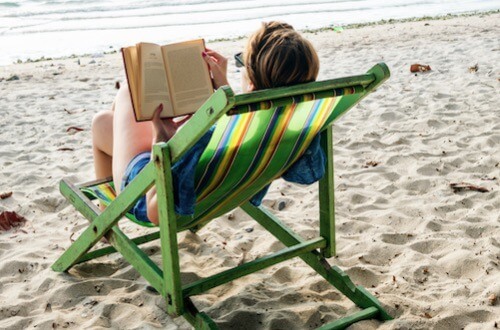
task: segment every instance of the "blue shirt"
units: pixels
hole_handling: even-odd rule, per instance
[[[202,154],[209,142],[215,128],[211,128],[203,137],[172,166],[175,212],[179,215],[193,215],[196,203],[195,182],[195,170],[198,162]],[[322,178],[325,172],[325,155],[320,145],[320,136],[318,135],[313,140],[305,152],[281,177],[290,182],[307,185],[315,182]],[[149,163],[151,152],[146,152],[138,155],[128,164],[122,182],[122,190]],[[145,195],[138,200],[133,208],[129,212],[135,215],[138,220],[147,221],[147,207]],[[270,185],[268,185],[257,194],[251,198],[250,202],[255,206],[259,206],[268,190]]]

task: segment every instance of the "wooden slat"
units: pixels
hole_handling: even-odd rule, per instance
[[[346,95],[350,95],[359,93],[363,93],[366,91],[362,85],[357,85],[348,87],[350,94],[345,94],[345,89],[343,88],[326,90],[307,94],[302,94],[298,95],[272,99],[272,101],[267,100],[263,102],[247,103],[235,106],[229,110],[228,115],[233,115],[262,110],[270,110],[280,106],[286,106],[294,103],[305,102],[296,100],[302,98],[306,95],[310,96],[311,100],[316,100]]]
[[[89,252],[79,259],[76,263],[81,263],[90,260],[117,252],[117,250],[112,246],[106,247]],[[160,235],[159,231],[156,232],[131,239],[131,240],[135,245],[139,245],[158,239]]]
[[[339,88],[348,87],[358,85],[367,86],[374,82],[376,78],[374,74],[370,73],[342,78],[334,79],[318,82],[314,82],[286,87],[277,88],[270,90],[261,90],[249,93],[241,94],[235,96],[234,106],[245,104],[266,101],[286,97],[293,96],[315,92],[319,92]]]
[[[321,146],[326,156],[326,163],[325,174],[319,182],[319,186],[320,230],[320,235],[326,239],[327,245],[324,249],[321,249],[321,253],[325,258],[329,258],[335,255],[335,227],[334,184],[333,161],[333,152],[332,127],[330,127],[321,133]]]
[[[116,226],[112,228],[112,234],[108,236],[108,240],[114,247],[146,280],[159,292],[164,292],[163,273],[161,269],[140,249]]]
[[[156,170],[156,195],[158,206],[158,212],[160,232],[160,238],[162,259],[164,291],[160,291],[167,301],[167,312],[173,316],[181,315],[184,311],[182,294],[181,289],[180,270],[177,239],[177,221],[174,209],[174,199],[169,148],[169,145],[165,148],[157,145],[153,146],[153,160]]]
[[[361,320],[368,319],[375,317],[380,311],[375,307],[369,307],[350,315],[343,318],[330,323],[326,324],[316,330],[341,330],[346,328],[350,325]]]
[[[298,244],[275,253],[252,261],[228,270],[219,273],[207,278],[201,279],[185,286],[182,291],[184,297],[199,294],[215,287],[252,273],[297,256],[324,247],[326,244],[324,239],[320,237]]]
[[[101,212],[98,207],[94,204],[82,193],[78,187],[74,185],[70,182],[65,179],[62,179],[59,185],[60,192],[85,218],[91,222],[98,216]]]

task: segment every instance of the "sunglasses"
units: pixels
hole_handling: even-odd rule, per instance
[[[244,53],[240,52],[234,55],[235,63],[236,67],[240,68],[245,66],[243,59],[243,54]]]

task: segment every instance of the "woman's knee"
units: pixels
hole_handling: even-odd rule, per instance
[[[112,153],[113,135],[113,111],[109,110],[105,110],[99,112],[95,114],[92,120],[91,130],[92,134],[92,138],[93,146],[103,151],[108,154]]]
[[[109,131],[110,127],[112,130],[113,120],[113,112],[109,110],[104,110],[95,114],[92,120],[92,132],[95,133],[93,132]]]

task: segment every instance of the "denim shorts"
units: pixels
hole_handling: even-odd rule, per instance
[[[135,156],[128,164],[123,177],[121,187],[122,192],[125,188],[141,171],[150,161],[151,156],[151,152],[144,152]],[[128,212],[135,216],[137,220],[145,222],[150,222],[147,216],[147,208],[146,197],[144,194]]]
[[[171,168],[174,199],[175,213],[179,215],[193,215],[196,201],[195,186],[195,173],[198,162],[202,154],[209,142],[214,130],[214,126],[197,141],[195,145],[184,154]],[[128,164],[122,179],[121,192],[133,180],[150,161],[151,156],[151,152],[144,152],[135,156]],[[146,197],[144,194],[128,212],[133,214],[137,220],[145,222],[150,222],[147,216],[147,206]]]

